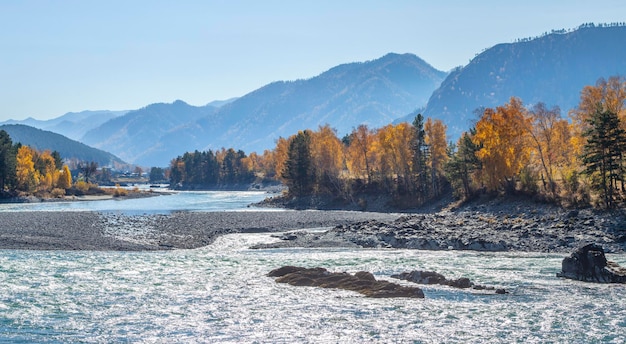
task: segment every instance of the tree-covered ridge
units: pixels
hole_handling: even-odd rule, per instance
[[[610,25],[584,25],[575,30],[560,30],[532,39],[526,39],[513,43],[498,44],[478,54],[466,65],[452,71],[430,98],[423,112],[424,116],[442,119],[449,128],[449,134],[456,138],[471,125],[474,111],[479,108],[494,108],[507,102],[512,95],[518,97],[528,104],[536,104],[540,102],[559,105],[563,109],[572,109],[578,102],[578,92],[586,85],[593,84],[599,76],[607,76],[626,72],[626,59],[622,58],[626,53],[626,26],[616,24]]]
[[[324,195],[350,202],[358,202],[366,195],[388,195],[399,206],[416,206],[427,203],[451,188],[459,198],[470,198],[481,193],[514,193],[521,192],[568,205],[593,204],[602,207],[614,207],[622,204],[625,193],[624,179],[626,175],[624,156],[626,149],[626,80],[620,77],[612,77],[607,80],[600,79],[595,86],[586,86],[581,93],[579,105],[569,113],[571,122],[565,118],[558,107],[550,108],[540,102],[527,109],[519,98],[511,97],[507,103],[480,111],[474,127],[463,133],[456,144],[449,144],[446,137],[446,127],[442,121],[417,115],[411,124],[405,122],[374,129],[361,125],[341,139],[329,125],[321,126],[315,131],[305,130],[286,138],[278,138],[275,148],[260,155],[253,153],[248,157],[241,151],[227,150],[241,161],[234,173],[252,179],[253,175],[279,180],[289,187],[287,196],[299,198],[314,195]],[[215,156],[210,152],[189,154],[172,162],[172,182],[180,182],[180,176],[198,175],[204,171],[225,171],[223,160],[215,159],[214,165],[203,163],[202,156]]]
[[[8,133],[13,142],[20,143],[41,151],[47,150],[59,152],[65,159],[79,161],[93,161],[102,166],[113,166],[119,164],[125,164],[122,160],[110,153],[91,147],[79,142],[71,140],[59,134],[23,125],[2,125],[0,129]]]

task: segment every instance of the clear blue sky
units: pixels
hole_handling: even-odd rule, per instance
[[[438,69],[447,71],[454,67],[467,64],[477,53],[496,44],[512,42],[519,38],[533,37],[554,29],[573,28],[587,22],[602,23],[626,21],[626,0],[589,1],[574,0],[566,1],[525,0],[512,2],[500,0],[476,1],[436,1],[298,0],[202,1],[116,0],[96,1],[80,0],[64,1],[0,0],[0,120],[29,118],[46,119],[56,117],[71,111],[136,109],[155,102],[171,102],[177,99],[196,105],[243,95],[273,81],[310,78],[338,64],[376,59],[390,52],[416,54]]]

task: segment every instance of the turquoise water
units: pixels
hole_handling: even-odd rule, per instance
[[[122,200],[114,199],[90,201],[68,202],[15,203],[11,204],[0,204],[0,211],[85,211],[116,212],[134,215],[139,214],[166,214],[176,211],[206,211],[239,210],[243,211],[255,209],[248,207],[250,204],[259,202],[271,195],[265,192],[257,191],[234,192],[224,191],[185,191],[168,194],[161,192],[161,196]]]
[[[556,278],[563,256],[551,254],[454,252],[377,249],[286,249],[249,250],[251,244],[276,240],[268,234],[233,234],[218,238],[212,245],[199,249],[162,252],[138,252],[0,251],[0,342],[33,343],[286,343],[300,342],[321,343],[594,343],[624,343],[626,336],[626,286],[589,284]],[[425,299],[368,299],[354,292],[282,285],[265,276],[268,271],[286,264],[311,267],[322,266],[334,271],[371,271],[378,278],[388,279],[391,274],[417,269],[435,270],[450,278],[469,277],[476,283],[506,288],[510,293],[506,295],[488,295],[440,286],[424,286]],[[626,255],[610,255],[610,259],[626,265]]]

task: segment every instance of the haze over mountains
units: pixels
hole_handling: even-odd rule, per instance
[[[328,123],[342,136],[361,123],[377,128],[398,120],[412,121],[416,109],[424,107],[424,116],[442,119],[449,126],[448,135],[454,138],[470,127],[475,108],[501,106],[512,96],[520,97],[527,106],[542,101],[549,106],[558,105],[564,114],[578,103],[580,92],[585,85],[595,84],[598,78],[626,74],[626,44],[626,26],[593,27],[588,25],[573,31],[559,31],[533,39],[497,45],[478,54],[468,65],[454,70],[447,76],[416,56],[409,54],[389,54],[372,61],[340,65],[310,79],[274,82],[239,98],[198,107],[179,101],[169,104],[153,104],[137,110],[125,112],[87,112],[62,116],[52,121],[25,120],[19,122],[59,133],[113,153],[126,161],[144,166],[167,166],[170,160],[187,151],[226,148],[242,149],[247,153],[273,148],[278,137],[286,137],[304,129],[313,129]]]

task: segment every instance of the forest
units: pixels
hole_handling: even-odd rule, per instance
[[[285,197],[325,196],[351,202],[360,202],[365,195],[387,195],[400,207],[415,207],[431,201],[450,191],[459,199],[468,199],[484,193],[501,194],[521,193],[567,206],[593,205],[604,209],[622,206],[625,193],[626,112],[624,108],[626,97],[626,81],[621,77],[614,76],[583,88],[578,106],[564,116],[558,106],[549,107],[542,103],[527,107],[516,97],[497,107],[476,110],[476,119],[472,127],[455,142],[448,142],[445,126],[442,121],[417,115],[412,123],[391,124],[374,130],[362,124],[341,139],[328,124],[315,130],[303,130],[287,138],[279,138],[274,149],[264,151],[261,155],[252,152],[248,157],[243,151],[228,150],[188,153],[173,160],[170,167],[170,180],[173,185],[218,185],[245,183],[255,180],[278,180],[288,187]]]

